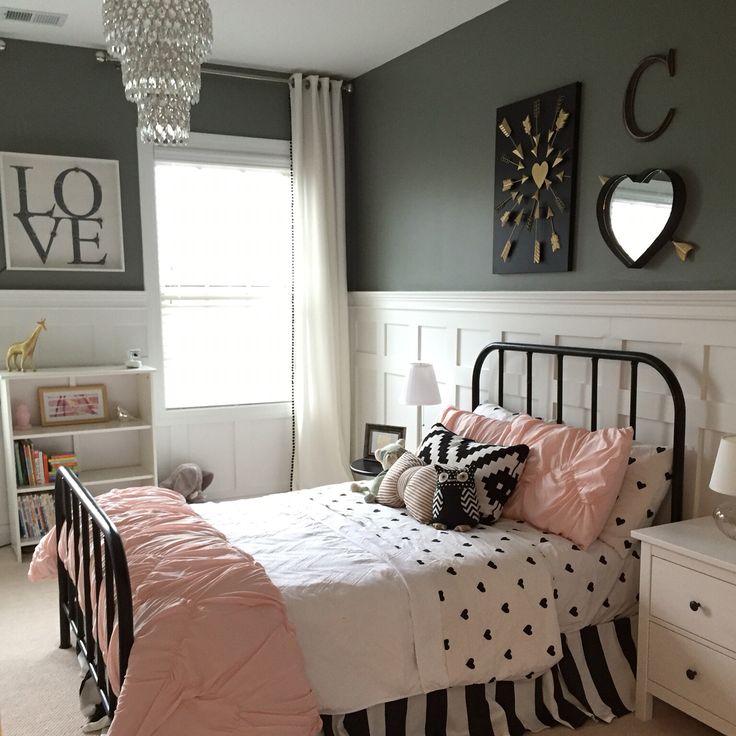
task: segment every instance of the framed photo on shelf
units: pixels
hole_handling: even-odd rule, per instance
[[[374,424],[366,424],[365,430],[364,451],[364,457],[367,458],[375,459],[375,451],[389,444],[405,438],[407,428],[398,426]]]
[[[71,424],[78,424],[108,421],[109,417],[106,386],[102,384],[93,385],[52,387],[38,387],[38,395],[41,423],[44,427]]]

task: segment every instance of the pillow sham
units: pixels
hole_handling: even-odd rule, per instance
[[[508,431],[509,418],[491,418],[478,414],[465,411],[452,407],[447,407],[440,417],[439,422],[449,430],[463,437],[479,442],[497,445],[507,444],[501,440]]]
[[[443,465],[462,468],[475,464],[474,480],[480,511],[480,518],[483,523],[492,524],[499,518],[504,505],[512,494],[523,471],[530,449],[524,444],[506,447],[479,443],[460,436],[438,423],[434,425],[423,441],[416,454],[428,465]]]
[[[655,516],[666,496],[671,484],[671,475],[673,456],[673,449],[669,447],[647,445],[634,443],[631,449],[627,467],[618,497],[599,538],[612,547],[624,558],[633,545],[630,535],[632,530],[651,526]]]
[[[404,503],[399,493],[399,482],[402,475],[407,469],[424,465],[423,461],[415,455],[409,452],[404,452],[389,469],[382,481],[378,489],[376,500],[380,504],[396,508],[404,507]]]
[[[524,520],[541,529],[562,535],[584,548],[598,538],[614,505],[623,480],[632,443],[633,430],[629,428],[609,428],[593,431],[544,422],[522,414],[506,423],[503,442],[524,443],[533,448],[516,492],[503,509],[503,516]]]
[[[481,403],[473,410],[473,414],[496,420],[507,421],[520,413],[518,412],[513,412],[499,405],[488,403]]]
[[[474,478],[476,469],[473,463],[463,468],[458,468],[435,465],[437,482],[432,504],[432,524],[437,528],[444,529],[449,528],[459,531],[466,531],[474,527],[479,523],[480,513]]]

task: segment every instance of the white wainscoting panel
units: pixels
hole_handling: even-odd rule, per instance
[[[229,407],[213,410],[190,410],[177,413],[163,411],[159,388],[156,412],[156,435],[159,478],[164,479],[180,462],[193,461],[214,472],[215,478],[207,493],[211,500],[261,495],[288,489],[291,440],[291,421],[288,405]],[[159,313],[151,307],[155,302],[144,292],[96,292],[0,291],[0,361],[4,362],[4,353],[7,346],[26,337],[39,319],[47,318],[47,331],[41,334],[35,355],[38,367],[123,364],[128,348],[141,348],[145,363],[158,367],[160,352],[153,343],[156,334],[151,326]],[[9,543],[7,491],[4,485],[4,469],[0,458],[0,546]]]
[[[472,367],[480,348],[492,341],[521,342],[643,351],[663,359],[675,372],[683,388],[687,405],[685,511],[687,517],[709,514],[720,498],[707,487],[720,437],[736,431],[736,292],[354,292],[350,294],[351,349],[353,372],[353,453],[361,455],[365,422],[407,425],[407,448],[418,445],[422,422],[427,428],[441,412],[442,406],[418,409],[397,403],[409,362],[419,360],[433,362],[444,403],[470,409]],[[659,443],[671,442],[672,408],[665,382],[648,366],[639,366],[638,439]],[[630,389],[628,368],[602,361],[599,372],[599,426],[626,425]],[[590,367],[587,361],[567,358],[565,362],[563,420],[582,427],[590,423]],[[534,365],[533,412],[540,417],[556,416],[556,362],[549,356],[536,356]],[[526,410],[526,360],[522,354],[505,355],[505,406],[515,410]],[[483,375],[483,400],[489,397],[488,387],[496,385],[496,365],[488,365]]]

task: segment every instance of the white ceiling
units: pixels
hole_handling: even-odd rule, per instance
[[[211,61],[263,69],[286,71],[312,71],[350,78],[360,75],[501,4],[504,0],[210,0],[214,22],[215,42]],[[45,27],[0,20],[0,38],[16,38],[54,43],[102,48],[101,0],[0,0],[0,5],[23,9],[69,14],[63,28]]]

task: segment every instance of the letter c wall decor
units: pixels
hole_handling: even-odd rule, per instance
[[[675,114],[675,108],[670,108],[661,124],[656,128],[650,131],[643,130],[637,123],[635,115],[635,106],[636,94],[639,81],[644,72],[652,65],[660,63],[666,66],[670,77],[675,77],[675,49],[669,49],[667,54],[661,54],[651,55],[643,59],[632,75],[628,84],[624,100],[624,121],[627,131],[634,139],[644,142],[653,140],[661,135],[669,126]]]

